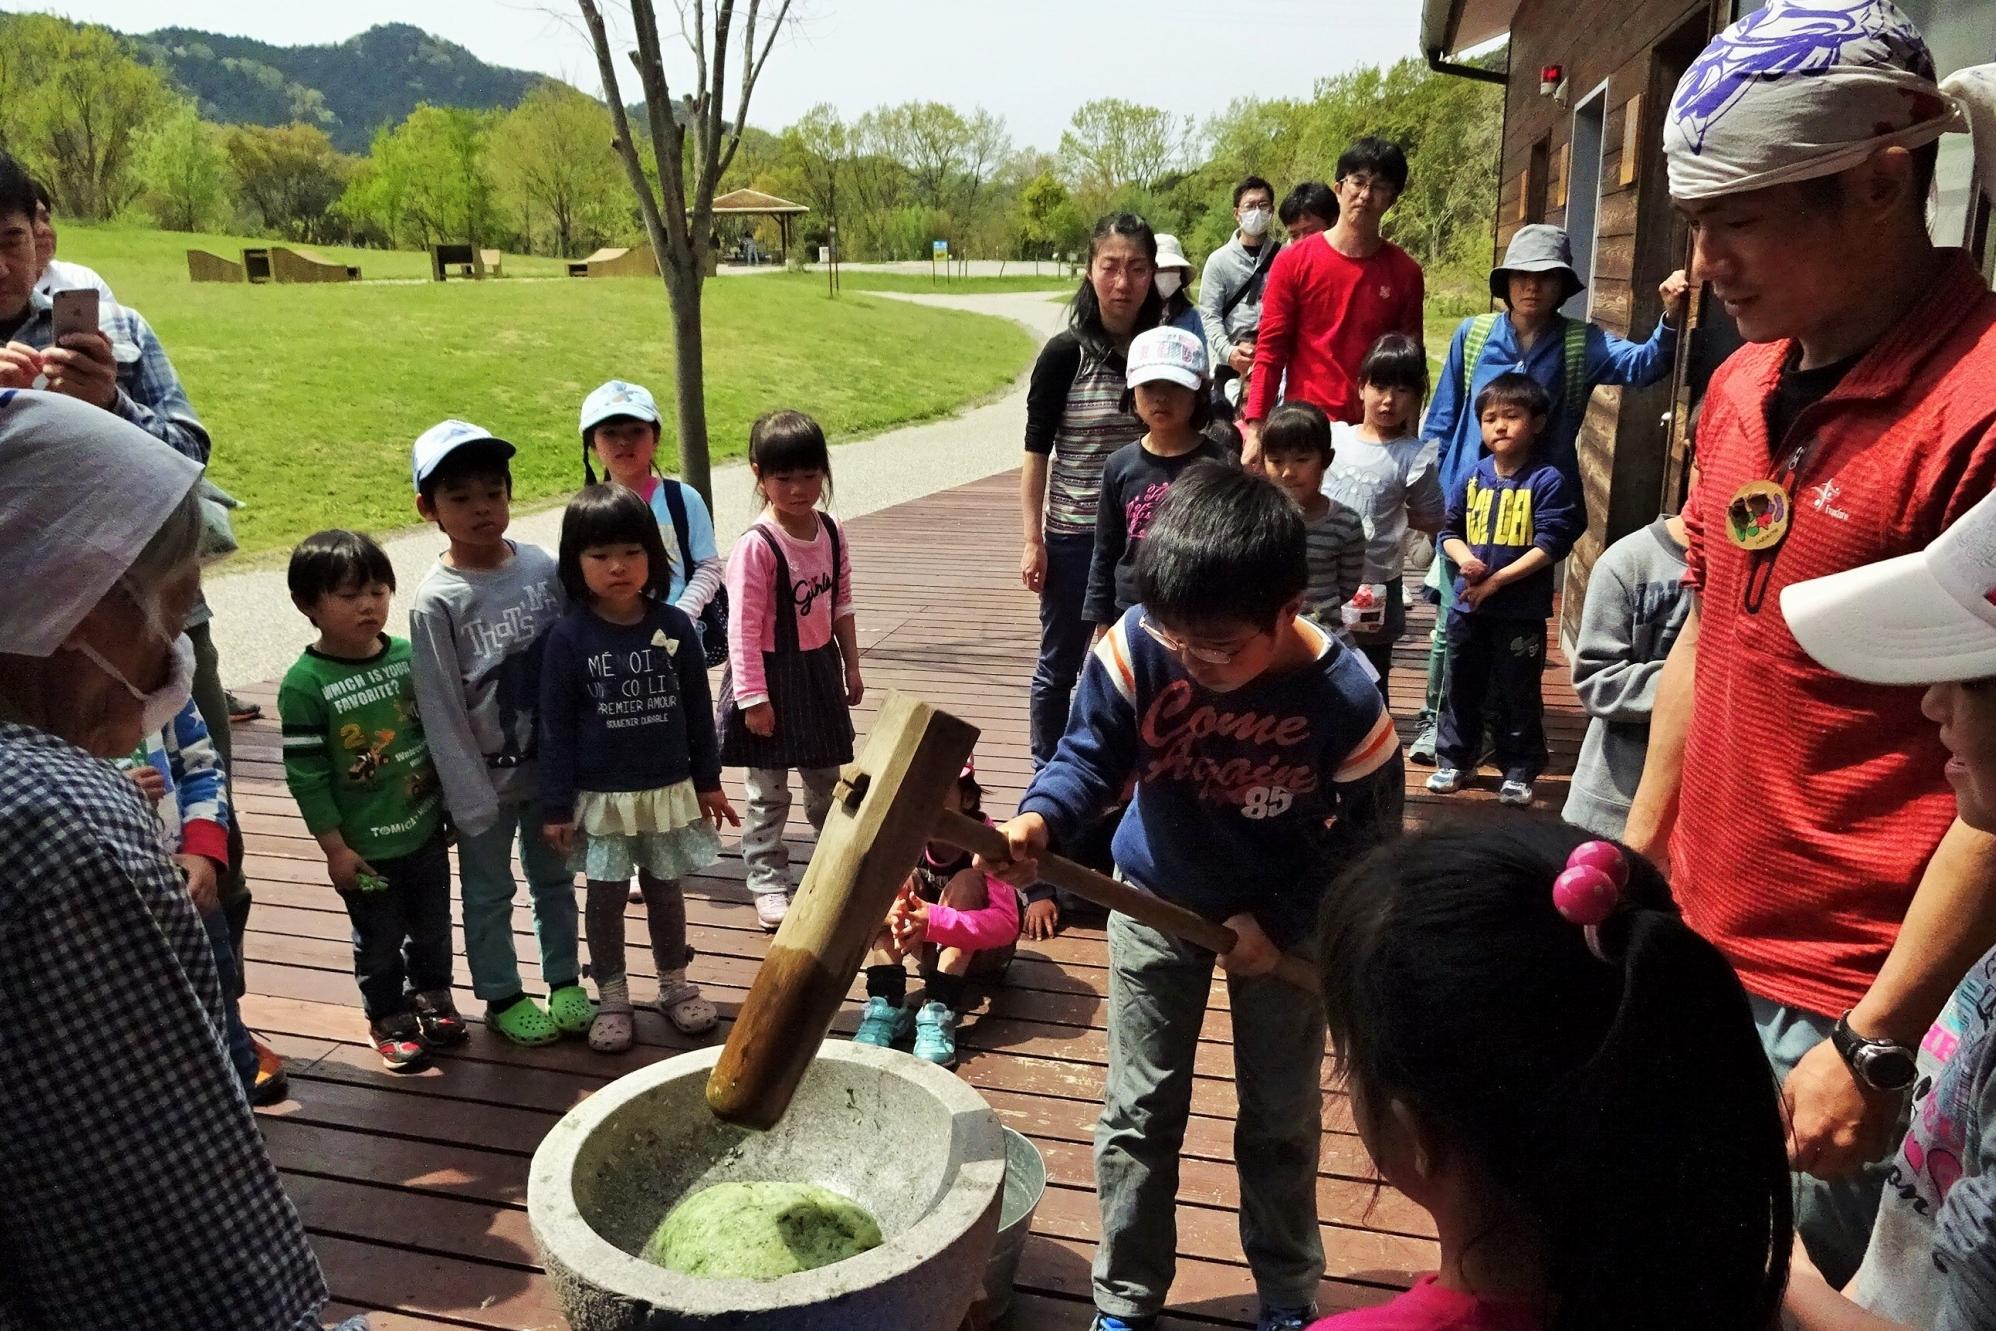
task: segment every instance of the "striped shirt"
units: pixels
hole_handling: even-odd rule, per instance
[[[1367,544],[1362,517],[1336,500],[1327,500],[1328,507],[1319,517],[1305,519],[1309,574],[1305,595],[1305,612],[1334,633],[1343,628],[1342,609],[1365,580]]]
[[[1045,535],[1094,537],[1103,468],[1113,453],[1145,432],[1141,420],[1121,408],[1127,370],[1121,354],[1091,355],[1072,331],[1058,333],[1045,345],[1032,373],[1028,394],[1026,452],[1052,455],[1044,519]]]
[[[1379,693],[1357,656],[1305,620],[1300,622],[1317,647],[1307,666],[1264,674],[1226,695],[1209,692],[1194,681],[1174,656],[1139,626],[1144,608],[1132,608],[1099,642],[1084,667],[1069,725],[1053,760],[1039,773],[1019,808],[1045,817],[1056,846],[1071,845],[1134,780],[1134,796],[1114,835],[1114,860],[1129,883],[1216,921],[1251,912],[1278,946],[1291,947],[1309,934],[1325,889],[1338,868],[1359,851],[1397,831],[1403,794],[1398,740]]]

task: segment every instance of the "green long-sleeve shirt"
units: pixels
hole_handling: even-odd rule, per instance
[[[417,851],[435,832],[441,819],[441,792],[416,708],[411,680],[411,651],[408,641],[383,634],[381,650],[364,660],[342,660],[308,648],[283,678],[278,697],[286,780],[308,827],[315,836],[337,829],[351,849],[365,858],[394,858]]]

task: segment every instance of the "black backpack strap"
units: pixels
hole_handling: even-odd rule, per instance
[[[837,598],[843,558],[842,547],[842,537],[839,527],[829,514],[820,513],[820,519],[827,531],[831,546],[831,564],[833,583],[831,590],[831,621],[835,626],[836,618]]]
[[[688,512],[680,482],[669,478],[661,478],[669,517],[673,525],[682,558],[682,569],[685,580],[690,583],[694,570],[694,561],[690,543],[690,530]]]
[[[775,535],[764,524],[756,523],[752,529],[768,546],[776,561],[774,579],[776,595],[775,600],[779,606],[773,650],[783,654],[796,654],[799,649],[799,637],[793,586],[787,560]]]

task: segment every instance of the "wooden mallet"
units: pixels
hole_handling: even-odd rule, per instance
[[[832,1024],[866,952],[927,840],[939,840],[999,861],[1009,856],[1009,845],[995,828],[943,808],[943,797],[973,751],[979,732],[967,723],[897,691],[888,693],[858,760],[846,767],[800,888],[744,1001],[708,1083],[707,1098],[712,1112],[727,1122],[764,1131],[778,1123]],[[1235,947],[1234,931],[1060,857],[1047,855],[1040,859],[1039,878],[1164,932],[1220,954]],[[1307,961],[1285,954],[1272,973],[1314,995],[1318,977]]]

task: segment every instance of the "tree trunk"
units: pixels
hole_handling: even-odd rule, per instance
[[[710,455],[704,386],[704,352],[702,322],[703,283],[697,256],[677,252],[678,246],[669,246],[659,257],[671,307],[674,339],[680,478],[699,492],[711,510],[713,502]]]

